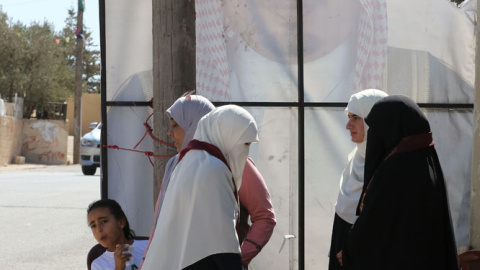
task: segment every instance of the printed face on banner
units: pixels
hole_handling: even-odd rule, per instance
[[[223,6],[227,28],[232,27],[251,48],[265,57],[275,61],[295,63],[297,52],[297,15],[296,0],[249,0],[245,1],[224,1]],[[358,0],[304,0],[303,5],[304,58],[306,62],[320,58],[330,52],[343,42],[357,26],[361,5]]]

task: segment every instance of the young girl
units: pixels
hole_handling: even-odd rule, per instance
[[[148,240],[134,240],[135,235],[130,229],[128,220],[120,205],[116,201],[109,199],[103,199],[90,204],[87,211],[88,215],[88,224],[96,240],[106,249],[104,253],[93,261],[91,265],[92,270],[100,269],[123,270],[137,269],[140,265],[148,242]]]

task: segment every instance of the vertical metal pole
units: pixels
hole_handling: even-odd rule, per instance
[[[299,247],[298,254],[298,270],[305,270],[305,205],[304,201],[305,189],[305,167],[304,136],[305,132],[304,125],[304,69],[303,40],[303,4],[302,0],[297,0],[297,25],[298,73],[298,99],[299,103],[298,112],[298,179],[298,204],[299,202],[298,211],[298,243]]]
[[[84,44],[83,33],[77,32],[75,58],[75,86],[74,109],[74,144],[73,163],[78,165],[79,161],[79,152],[81,133],[81,111],[82,101],[81,103],[82,95],[82,86],[83,64],[83,50]],[[81,0],[78,1],[77,22],[77,31],[82,31],[83,27],[83,6]]]
[[[108,127],[107,118],[107,110],[106,101],[107,92],[106,88],[107,84],[106,79],[106,50],[105,13],[105,0],[99,0],[99,9],[100,43],[101,59],[101,117],[102,121],[101,138],[101,145],[108,145],[107,138],[107,125]],[[102,200],[108,198],[108,149],[102,146],[101,151],[101,187],[100,191]]]
[[[471,187],[471,212],[470,219],[471,223],[470,230],[470,240],[472,248],[476,249],[480,249],[480,171],[480,109],[478,105],[480,104],[480,56],[479,52],[480,40],[480,26],[478,20],[475,28],[476,40],[475,76],[475,91],[474,114],[474,119],[473,128],[474,132],[473,137],[472,172]],[[480,0],[477,0],[477,15],[480,11]]]

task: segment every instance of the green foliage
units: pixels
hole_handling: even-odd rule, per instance
[[[91,36],[91,32],[88,31],[88,27],[84,27],[84,37],[85,49],[83,53],[83,68],[84,72],[83,77],[84,82],[83,88],[83,92],[96,93],[100,93],[100,52],[93,43],[93,39]],[[68,60],[68,63],[73,69],[75,65],[75,55],[76,43],[71,41],[76,40],[74,29],[76,29],[76,23],[77,19],[75,15],[75,11],[72,9],[68,9],[68,16],[65,21],[66,24],[61,33],[65,37],[71,37],[70,42],[65,42],[65,46],[68,53],[66,56]]]
[[[57,102],[63,102],[75,92],[75,60],[76,38],[75,31],[76,15],[73,9],[68,10],[68,16],[65,21],[66,25],[60,33],[55,33],[53,25],[47,22],[41,23],[34,22],[30,26],[26,26],[19,22],[13,23],[0,8],[0,94],[3,99],[10,100],[17,94],[25,99],[25,117],[37,107],[47,107],[48,103]],[[84,92],[100,92],[100,52],[95,48],[88,28],[84,28],[85,41],[83,66],[84,70],[82,86]]]

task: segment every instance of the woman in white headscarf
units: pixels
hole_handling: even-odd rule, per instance
[[[335,207],[335,214],[330,251],[329,270],[333,270],[342,269],[342,267],[337,259],[336,254],[342,250],[345,239],[357,217],[357,207],[363,187],[364,179],[364,169],[368,126],[365,122],[364,119],[369,113],[374,103],[388,95],[382,91],[374,89],[368,89],[359,92],[351,96],[345,111],[349,119],[345,128],[350,131],[352,141],[357,144],[349,156],[349,160],[347,165],[342,174],[340,181],[340,189]]]
[[[178,162],[171,175],[168,190],[165,194],[154,235],[142,267],[143,270],[156,269],[167,269],[172,270],[189,269],[220,269],[231,270],[242,269],[242,264],[239,245],[235,228],[238,215],[238,190],[241,185],[243,171],[248,154],[250,143],[258,141],[258,130],[254,119],[246,110],[234,105],[227,105],[215,109],[200,120],[194,138],[180,154]]]

